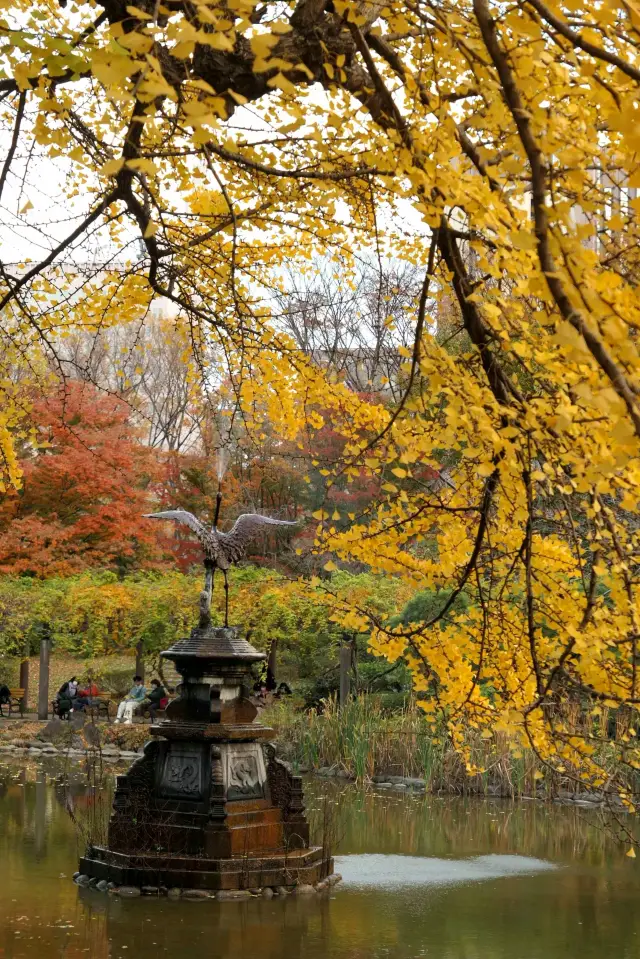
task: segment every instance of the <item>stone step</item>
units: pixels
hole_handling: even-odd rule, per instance
[[[333,871],[333,859],[321,859],[309,864],[298,863],[295,858],[282,856],[276,861],[270,860],[232,859],[233,870],[181,869],[176,867],[176,860],[167,860],[172,864],[166,868],[149,867],[148,859],[144,859],[144,866],[127,864],[111,865],[89,857],[83,857],[80,861],[80,870],[82,874],[101,880],[112,881],[119,885],[134,886],[165,886],[169,888],[207,889],[212,890],[249,889],[307,884],[314,885]]]
[[[176,868],[182,871],[234,871],[238,869],[238,860],[234,858],[228,859],[210,859],[185,855],[170,855],[166,853],[146,852],[136,855],[95,846],[87,852],[87,857],[94,861],[100,861],[121,867],[125,866],[156,869]],[[285,862],[297,867],[304,867],[318,862],[322,859],[323,849],[319,846],[302,849],[295,849],[254,857],[241,857],[246,867],[253,870],[261,868],[276,868]]]

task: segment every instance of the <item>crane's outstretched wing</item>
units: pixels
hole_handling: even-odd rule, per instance
[[[143,514],[146,518],[150,518],[168,520],[172,520],[188,527],[193,530],[200,539],[206,536],[208,532],[207,528],[191,513],[184,510],[179,509],[177,510],[171,510],[150,514]]]
[[[224,544],[224,550],[230,562],[236,562],[241,558],[252,539],[266,526],[293,527],[299,526],[296,521],[287,521],[275,519],[257,513],[241,514],[229,532],[225,534],[219,534]]]

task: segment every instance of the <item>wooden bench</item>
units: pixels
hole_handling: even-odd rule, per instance
[[[134,716],[140,717],[144,721],[147,717],[150,723],[152,722],[151,718],[150,707],[147,702],[136,709]],[[155,716],[155,722],[165,718],[166,714],[166,709],[171,702],[175,699],[175,694],[169,694],[167,706],[163,709],[157,709]]]
[[[106,717],[107,721],[111,722],[111,707],[112,701],[111,694],[107,693],[100,693],[95,697],[91,697],[97,701],[93,705],[85,706],[83,711],[89,716],[94,719],[98,719],[102,716]],[[52,712],[53,716],[58,716],[64,718],[60,713],[58,700],[53,700],[51,703]],[[65,713],[66,717],[70,718],[69,713]]]
[[[70,714],[67,710],[63,715],[60,711],[58,699],[51,700],[51,708],[52,716],[54,717],[58,716],[61,720],[65,718],[70,719]]]
[[[11,688],[9,702],[4,704],[8,707],[8,718],[10,718],[13,712],[19,712],[22,718],[24,715],[24,700],[25,690],[22,688]],[[4,717],[3,706],[0,704],[0,716]]]

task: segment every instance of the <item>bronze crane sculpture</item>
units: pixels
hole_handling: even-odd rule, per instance
[[[220,501],[220,494],[218,494],[215,518],[212,528],[208,528],[191,513],[181,509],[164,511],[151,514],[144,514],[146,518],[169,520],[188,526],[196,535],[204,551],[205,583],[200,599],[200,615],[199,628],[206,629],[212,620],[210,612],[215,570],[221,569],[224,579],[225,601],[225,626],[228,626],[228,582],[227,573],[231,565],[238,562],[244,555],[249,544],[265,526],[294,527],[299,525],[295,522],[274,519],[257,513],[247,513],[239,516],[231,529],[227,533],[217,530]]]

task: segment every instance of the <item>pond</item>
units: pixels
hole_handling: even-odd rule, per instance
[[[345,879],[327,896],[234,902],[174,902],[147,898],[123,900],[76,886],[70,879],[76,867],[80,839],[65,807],[70,795],[80,817],[86,800],[82,768],[71,774],[51,759],[25,765],[0,761],[0,958],[5,959],[74,959],[87,955],[95,959],[207,956],[213,959],[359,959],[436,957],[440,959],[636,959],[640,954],[640,861],[625,857],[626,847],[604,828],[598,811],[525,802],[481,801],[362,791],[353,786],[312,780],[306,784],[309,813],[317,832],[328,817],[339,844],[336,867]]]

